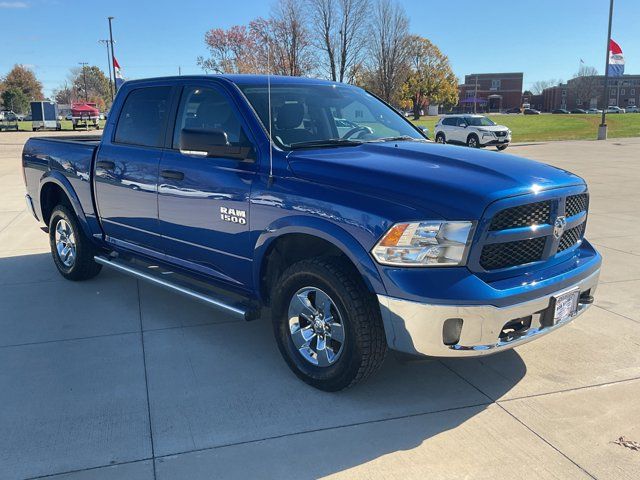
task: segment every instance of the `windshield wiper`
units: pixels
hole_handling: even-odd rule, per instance
[[[312,141],[300,142],[293,143],[289,145],[291,149],[309,148],[318,147],[328,147],[351,146],[356,146],[361,145],[365,142],[359,140],[339,139],[326,139],[322,140],[316,140]]]
[[[422,141],[425,139],[421,139],[413,137],[406,135],[403,135],[399,136],[385,137],[374,140],[373,141],[383,142],[398,141]]]

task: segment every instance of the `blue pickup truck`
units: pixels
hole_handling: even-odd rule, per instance
[[[105,266],[177,291],[247,320],[270,317],[279,350],[293,372],[307,383],[327,391],[341,390],[371,375],[381,366],[388,349],[412,355],[459,357],[491,354],[528,342],[568,323],[592,304],[602,258],[584,237],[589,199],[586,182],[568,171],[506,154],[437,144],[377,97],[357,87],[313,79],[281,77],[225,75],[163,78],[126,82],[118,93],[102,136],[31,138],[24,147],[23,160],[27,205],[48,232],[54,264],[65,279],[91,279]]]

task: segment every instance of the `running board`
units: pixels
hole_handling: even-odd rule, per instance
[[[211,287],[207,288],[200,282],[190,282],[185,276],[158,265],[144,263],[140,261],[131,261],[123,260],[118,257],[95,256],[94,260],[98,263],[164,288],[198,300],[214,308],[224,312],[249,321],[258,318],[260,310],[258,306],[251,306],[250,300],[241,301],[242,297],[230,293],[227,299],[221,291]],[[232,296],[238,297],[233,300]]]

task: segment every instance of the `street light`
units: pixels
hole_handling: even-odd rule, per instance
[[[614,0],[610,0],[608,27],[608,32],[606,48],[604,85],[603,90],[603,106],[601,123],[598,129],[598,140],[607,140],[607,135],[606,112],[609,103],[607,94],[609,71],[609,55],[611,38],[612,20]]]

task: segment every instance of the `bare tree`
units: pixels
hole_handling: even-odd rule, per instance
[[[366,43],[367,16],[370,6],[370,0],[308,0],[310,15],[311,32],[313,37],[315,46],[321,50],[325,59],[325,69],[332,80],[341,82],[353,80],[357,66],[362,59]]]
[[[596,103],[599,96],[600,82],[597,69],[594,67],[582,65],[574,77],[570,82],[570,86],[576,97],[576,104],[579,105],[590,104],[594,99]]]
[[[280,0],[274,8],[270,17],[266,19],[258,18],[250,22],[249,29],[254,41],[260,71],[270,71],[275,74],[297,76],[308,74],[312,71],[314,64],[311,48],[309,31],[305,23],[304,13],[298,6],[295,0]]]
[[[373,15],[370,31],[370,70],[369,77],[373,83],[370,87],[380,95],[385,101],[392,102],[395,95],[399,94],[401,86],[408,72],[407,63],[408,31],[409,20],[403,8],[391,0],[377,0],[374,6]]]
[[[551,79],[547,80],[542,80],[534,82],[531,87],[531,92],[535,95],[543,94],[541,93],[546,89],[558,85],[562,83],[562,79]]]

